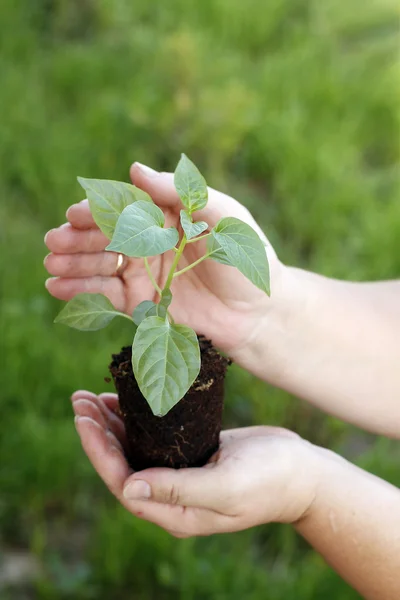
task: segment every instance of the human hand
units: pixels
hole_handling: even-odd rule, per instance
[[[255,229],[266,244],[271,273],[272,299],[253,285],[237,270],[210,260],[204,261],[184,276],[176,279],[172,285],[173,299],[170,312],[178,322],[189,326],[212,340],[215,345],[225,351],[238,363],[247,368],[252,361],[247,352],[263,334],[262,325],[273,307],[279,305],[280,282],[284,268],[262,232],[246,208],[233,199],[210,188],[209,201],[205,209],[195,214],[196,219],[205,220],[212,228],[221,217],[234,216],[243,220]],[[70,207],[67,212],[68,223],[48,232],[45,241],[51,253],[45,258],[45,265],[49,273],[55,277],[46,282],[47,288],[52,295],[62,300],[69,300],[80,292],[101,293],[107,296],[118,310],[131,314],[136,305],[146,299],[154,299],[155,293],[149,281],[142,259],[127,259],[124,270],[120,277],[115,277],[117,258],[116,254],[104,251],[108,241],[94,222],[86,199],[80,203]],[[134,184],[147,192],[165,213],[167,227],[179,227],[179,213],[182,206],[174,186],[172,173],[159,173],[136,163],[131,167],[131,177]],[[149,258],[150,266],[157,282],[162,287],[175,253],[170,251],[160,256]],[[205,240],[194,244],[187,244],[180,264],[181,268],[193,262],[205,253]]]
[[[177,537],[184,537],[236,531],[264,523],[277,522],[295,523],[305,516],[314,499],[319,479],[319,450],[290,431],[275,427],[252,427],[222,432],[220,449],[205,467],[179,470],[161,468],[149,469],[134,473],[127,464],[123,454],[124,440],[124,427],[116,412],[118,405],[117,395],[109,394],[95,395],[89,392],[79,391],[72,396],[77,428],[84,450],[98,473],[110,490],[127,510],[136,516],[156,524]]]

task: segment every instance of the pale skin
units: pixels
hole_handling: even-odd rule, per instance
[[[124,427],[116,413],[117,397],[111,394],[96,395],[82,390],[72,396],[78,432],[87,456],[112,493],[132,514],[157,524],[178,537],[236,531],[267,522],[291,522],[337,572],[367,599],[396,600],[400,592],[400,490],[356,467],[331,452],[314,446],[286,429],[260,426],[222,432],[220,450],[205,468],[184,470],[154,469],[132,473],[123,456]],[[269,243],[267,249],[271,272],[271,299],[261,292],[234,269],[208,260],[173,281],[171,312],[174,319],[208,336],[238,364],[265,380],[313,403],[324,411],[376,433],[400,438],[400,282],[348,283],[337,281],[282,265]],[[86,200],[67,210],[68,223],[47,233],[46,242],[50,252],[44,263],[52,278],[45,283],[51,295],[67,301],[80,292],[105,293],[119,310],[130,313],[141,300],[157,298],[141,259],[130,259],[121,277],[114,277],[117,255],[103,251],[108,241],[94,224]],[[135,163],[131,169],[132,182],[147,192],[166,213],[166,226],[177,225],[181,206],[170,174],[158,173]],[[233,199],[210,188],[208,206],[194,216],[213,226],[221,216],[235,216],[251,224],[268,244],[266,238],[247,210]],[[155,279],[161,287],[175,255],[171,252],[149,261]],[[205,241],[188,244],[178,268],[183,268],[204,254]]]

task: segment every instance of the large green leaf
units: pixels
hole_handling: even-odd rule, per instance
[[[197,168],[183,153],[175,171],[174,178],[175,187],[183,204],[188,210],[190,213],[203,208],[206,206],[208,198],[208,191],[206,181]]]
[[[182,210],[180,212],[180,222],[187,239],[189,240],[199,235],[205,231],[208,227],[207,223],[203,221],[193,222],[192,218],[188,215],[186,211]]]
[[[70,300],[57,316],[54,322],[61,323],[82,331],[94,331],[105,327],[114,317],[119,316],[130,318],[124,314],[115,310],[114,306],[106,297],[101,294],[95,294],[84,293],[76,295],[72,300]]]
[[[220,220],[212,231],[212,235],[225,253],[231,265],[236,267],[244,275],[255,285],[262,290],[269,294],[269,267],[265,247],[259,236],[249,225],[234,217],[228,217]]]
[[[200,352],[197,337],[194,331],[186,326],[171,324],[165,319],[158,317],[147,317],[140,325],[137,330],[132,349],[132,360],[133,370],[141,392],[147,400],[154,414],[158,416],[164,416],[182,398],[192,385],[200,370]]]
[[[145,192],[130,184],[123,182],[109,180],[93,179],[78,177],[78,181],[86,192],[91,212],[95,221],[98,226],[108,239],[112,239],[115,227],[118,219],[125,207],[139,200],[144,201],[152,202],[150,196]]]
[[[173,248],[177,243],[179,239],[178,231],[174,228],[163,229],[163,226],[165,221],[163,212],[154,204],[149,202],[137,201],[124,209],[117,223],[111,243],[107,246],[106,250],[119,252],[129,257],[147,257],[161,254]]]

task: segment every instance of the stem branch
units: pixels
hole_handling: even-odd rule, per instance
[[[180,270],[174,273],[173,278],[174,278],[190,270],[196,266],[204,260],[208,258],[211,255],[208,253],[206,254],[191,264]]]
[[[187,242],[187,239],[185,233],[182,238],[176,254],[171,266],[170,270],[168,274],[167,279],[164,285],[163,291],[167,290],[169,289],[174,276],[175,269],[177,268],[180,259],[182,255]]]
[[[203,235],[202,235],[198,237],[193,238],[187,241],[187,243],[194,243],[206,238],[210,236],[211,234],[211,232],[208,233]]]
[[[162,291],[158,284],[157,283],[151,271],[151,270],[147,257],[145,257],[144,260],[145,267],[148,274],[150,280],[153,286],[159,295],[161,296]]]

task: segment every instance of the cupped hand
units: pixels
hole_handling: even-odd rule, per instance
[[[232,358],[241,362],[239,354],[260,335],[261,325],[271,307],[279,303],[278,290],[283,267],[264,235],[246,208],[230,197],[210,188],[208,206],[194,215],[196,220],[205,220],[212,228],[221,217],[234,216],[248,223],[257,231],[266,244],[271,274],[272,300],[251,283],[237,270],[210,260],[205,261],[173,282],[172,290],[174,299],[170,309],[175,321],[189,326],[212,340],[215,345],[230,354]],[[118,310],[131,314],[136,305],[146,299],[154,299],[155,293],[149,281],[142,259],[128,259],[121,277],[116,277],[117,254],[105,251],[108,240],[94,223],[87,200],[69,207],[67,213],[68,223],[48,232],[44,241],[51,252],[45,259],[45,265],[49,273],[55,277],[46,282],[47,289],[54,297],[68,301],[80,292],[101,293],[107,296]],[[174,186],[172,173],[159,173],[135,162],[131,169],[131,178],[134,184],[147,192],[166,214],[166,226],[179,227],[179,214],[182,206]],[[170,251],[161,256],[149,258],[149,262],[157,283],[162,287],[174,256],[174,252]],[[187,245],[179,265],[180,269],[193,262],[205,253],[205,240]]]
[[[264,523],[275,522],[295,523],[307,514],[315,498],[320,470],[318,449],[291,432],[282,428],[258,426],[222,432],[220,449],[205,467],[179,470],[155,468],[133,473],[124,457],[124,426],[117,413],[118,401],[114,394],[95,395],[89,392],[79,391],[72,396],[77,428],[84,450],[96,470],[110,490],[127,510],[136,516],[156,524],[177,537],[195,536],[237,531]]]

